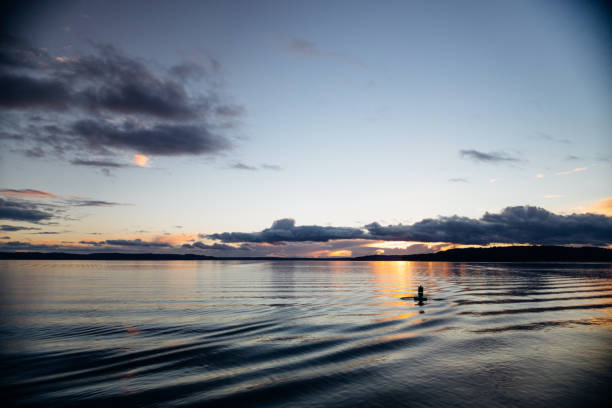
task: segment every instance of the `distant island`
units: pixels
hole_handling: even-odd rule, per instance
[[[120,253],[89,253],[85,254],[52,252],[48,253],[36,252],[0,252],[0,259],[39,260],[151,260],[155,261],[178,260],[270,260],[347,261],[417,261],[440,262],[612,262],[612,249],[592,247],[536,246],[508,246],[506,247],[472,248],[453,249],[434,253],[407,255],[372,255],[356,257],[311,258],[297,257],[219,257],[191,254]]]

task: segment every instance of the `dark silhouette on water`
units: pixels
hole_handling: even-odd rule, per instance
[[[413,300],[418,302],[419,306],[422,306],[427,299],[428,298],[424,296],[424,289],[422,285],[419,285],[418,290],[418,296],[416,296],[412,297]],[[406,297],[402,297],[401,300],[409,300],[412,298],[408,296]]]
[[[427,297],[424,297],[423,290],[424,290],[422,285],[419,285],[418,290],[418,296],[416,296],[413,298],[414,300],[419,302],[420,305],[425,301],[427,300]]]

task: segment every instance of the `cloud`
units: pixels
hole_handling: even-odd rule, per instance
[[[369,235],[380,240],[393,240],[431,242],[446,242],[460,244],[485,245],[492,243],[521,243],[558,245],[571,244],[606,245],[612,242],[612,218],[603,215],[587,214],[558,215],[538,207],[524,206],[506,207],[499,214],[487,213],[478,219],[455,216],[423,220],[411,225],[396,225],[382,226],[377,223],[366,225]]]
[[[565,160],[571,161],[578,160],[581,158],[579,157],[574,155],[568,154],[565,158]]]
[[[19,226],[9,225],[3,224],[5,225],[0,225],[0,231],[9,231],[9,232],[25,230],[37,230],[41,228],[29,227]]]
[[[556,174],[557,176],[573,174],[574,173],[586,171],[589,168],[587,167],[582,167],[580,168],[575,168],[571,170],[558,172]]]
[[[39,190],[31,189],[0,189],[0,194],[4,195],[25,198],[57,198],[57,195],[47,192]]]
[[[112,202],[100,200],[96,200],[76,199],[73,198],[68,200],[68,204],[79,207],[103,207],[114,206],[123,205],[120,203]]]
[[[110,239],[112,240],[96,241],[80,241],[79,244],[89,245],[98,247],[103,246],[128,247],[157,248],[171,248],[172,246],[169,242],[148,241],[144,241],[140,239]]]
[[[538,179],[544,178],[544,175],[542,173],[538,173],[536,176],[536,178],[540,178]]]
[[[229,167],[232,169],[243,170],[254,171],[258,170],[258,168],[254,166],[252,166],[240,162],[236,163],[235,163]]]
[[[491,152],[487,153],[471,149],[467,150],[460,150],[460,156],[478,163],[478,162],[491,163],[516,162],[520,162],[520,159],[511,156],[506,153],[502,152]]]
[[[124,205],[120,203],[102,200],[77,197],[73,196],[61,197],[54,194],[38,190],[28,189],[15,190],[15,189],[0,190],[3,195],[13,196],[18,198],[0,198],[0,219],[16,221],[23,221],[38,224],[43,223],[50,224],[51,220],[66,216],[66,215],[72,208],[85,207],[106,207]],[[39,199],[54,198],[53,203]],[[71,213],[69,219],[75,220],[75,214]]]
[[[56,215],[48,211],[40,209],[38,204],[19,200],[9,200],[0,198],[0,219],[3,219],[15,221],[23,221],[33,223],[39,223],[51,219]]]
[[[555,198],[560,198],[564,197],[564,195],[558,194],[546,194],[548,195],[544,195],[544,198],[554,199]]]
[[[261,164],[261,166],[260,167],[265,170],[269,170],[278,171],[282,170],[282,167],[278,165],[270,164]]]
[[[536,135],[538,137],[545,140],[558,143],[568,144],[573,143],[568,139],[555,137],[546,133],[542,132],[537,132]]]
[[[171,75],[177,77],[183,81],[192,80],[199,80],[207,74],[207,70],[200,64],[190,61],[186,62],[172,66],[169,71]]]
[[[156,125],[149,127],[138,126],[125,122],[120,126],[101,121],[88,119],[74,122],[70,129],[76,145],[102,154],[111,149],[125,149],[148,155],[173,156],[217,153],[230,148],[231,144],[227,139],[211,133],[204,127],[194,125],[168,124]]]
[[[558,245],[579,244],[604,246],[612,243],[612,217],[595,214],[581,214],[559,215],[538,207],[526,206],[506,207],[499,213],[486,213],[479,219],[457,216],[424,219],[411,225],[396,224],[384,226],[376,222],[366,225],[363,229],[346,227],[296,226],[294,219],[286,218],[275,221],[271,227],[259,232],[226,232],[201,236],[226,243],[237,243],[241,242],[275,244],[297,242],[325,242],[335,240],[411,241],[423,243],[448,243],[470,245],[487,245],[493,243],[516,243]]]
[[[245,112],[245,111],[244,107],[240,106],[232,106],[226,105],[224,106],[220,106],[216,108],[216,113],[219,115],[227,117],[237,117],[242,116]]]
[[[68,108],[68,103],[70,95],[65,85],[59,81],[54,80],[33,78],[23,76],[11,75],[0,75],[0,88],[4,91],[0,93],[0,107],[7,109],[15,109],[42,108],[56,110],[64,110]]]
[[[72,165],[83,166],[99,167],[108,168],[120,168],[127,167],[128,165],[108,160],[90,160],[77,159],[69,161]]]
[[[288,218],[275,221],[271,227],[262,231],[249,233],[241,232],[228,232],[206,235],[206,238],[217,240],[228,243],[243,242],[275,243],[288,242],[300,242],[304,241],[325,242],[330,240],[345,239],[354,239],[362,237],[364,233],[362,229],[347,227],[330,227],[311,225],[313,226],[295,226],[295,220]]]
[[[316,57],[325,57],[334,58],[342,61],[348,63],[362,67],[367,66],[361,59],[343,53],[337,52],[324,51],[318,48],[314,43],[301,38],[294,37],[289,40],[286,45],[288,50],[305,56]]]
[[[448,181],[451,182],[464,182],[464,183],[468,182],[468,180],[464,178],[449,178]]]
[[[600,214],[608,216],[612,216],[612,197],[608,197],[590,204],[585,207],[579,207],[575,210],[582,212]]]
[[[0,110],[16,119],[0,123],[0,133],[4,142],[24,147],[20,150],[30,157],[42,157],[48,154],[53,154],[75,165],[108,168],[128,167],[111,159],[126,151],[138,158],[137,165],[143,166],[143,158],[151,156],[206,155],[218,154],[234,147],[229,138],[221,132],[244,113],[244,107],[230,103],[218,93],[218,86],[213,86],[207,70],[202,66],[193,62],[176,65],[167,71],[150,62],[129,56],[112,46],[95,44],[91,53],[53,59],[46,51],[36,50],[25,41],[0,34]],[[204,80],[203,84],[188,87],[188,82]],[[212,66],[211,72],[217,72],[216,64]]]
[[[282,170],[282,167],[272,164],[261,164],[258,168],[257,166],[249,165],[241,162],[237,162],[233,164],[228,168],[240,170],[256,171],[261,170],[267,170],[278,171]]]
[[[189,244],[182,244],[182,248],[189,249],[193,249],[216,250],[224,251],[233,250],[247,250],[245,251],[251,250],[251,247],[245,244],[239,246],[235,246],[219,243],[205,244],[200,241]]]

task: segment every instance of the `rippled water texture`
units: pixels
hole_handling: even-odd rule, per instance
[[[346,406],[485,406],[604,406],[612,377],[612,266],[599,264],[471,264],[391,262],[238,262],[0,261],[2,319],[0,329],[3,401],[18,405],[59,406],[283,406],[287,407]],[[422,305],[401,297],[413,297],[420,282],[430,300]]]

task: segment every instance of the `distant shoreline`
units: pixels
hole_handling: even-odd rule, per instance
[[[612,262],[612,249],[592,247],[534,246],[511,246],[507,247],[471,248],[454,249],[426,254],[404,255],[372,255],[357,257],[341,257],[319,258],[297,257],[219,257],[191,254],[120,253],[88,253],[84,254],[53,252],[46,253],[40,252],[0,252],[0,259],[27,260],[147,260],[152,261],[187,260],[224,260],[275,261],[417,261],[440,262]]]

